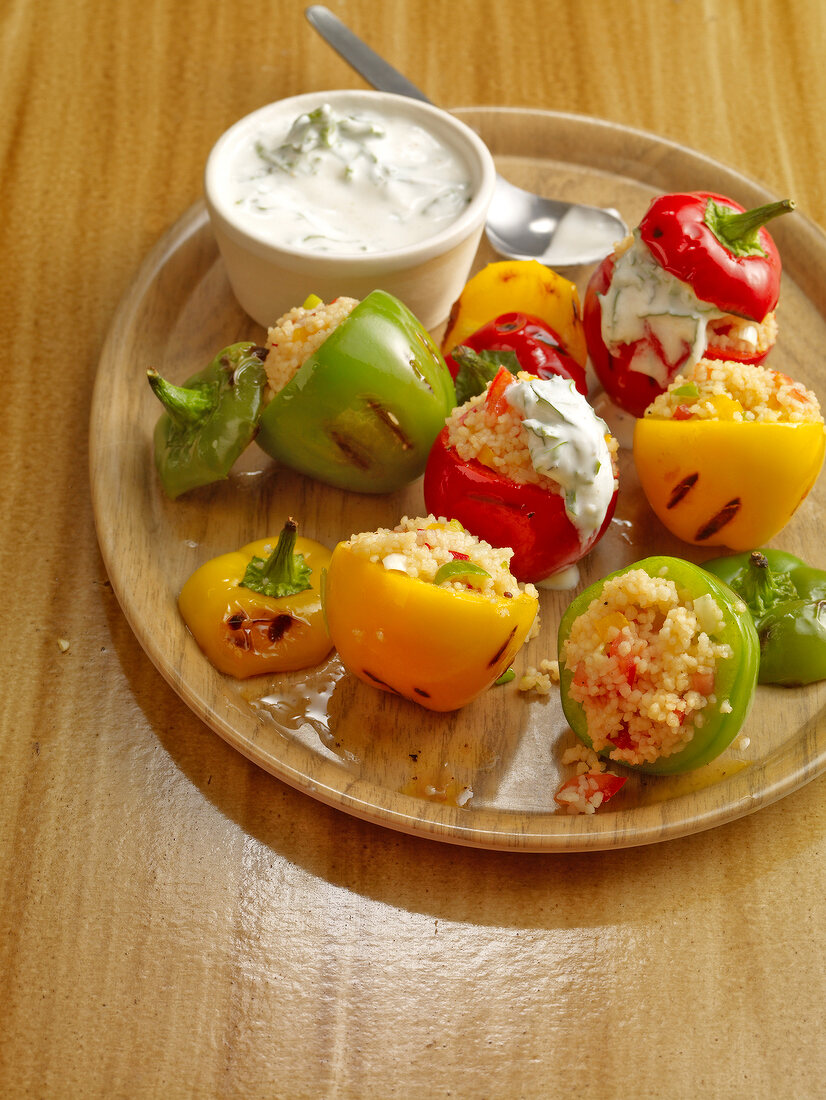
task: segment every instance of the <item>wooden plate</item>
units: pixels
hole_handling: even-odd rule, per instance
[[[354,531],[392,525],[403,515],[424,513],[420,482],[388,497],[371,497],[334,491],[277,467],[253,445],[228,481],[171,503],[159,488],[151,457],[151,434],[159,409],[144,379],[148,365],[178,382],[204,365],[220,348],[239,339],[263,337],[232,299],[202,203],[184,215],[148,257],[115,316],[99,365],[91,419],[91,480],[99,541],[110,578],[129,623],[151,659],[178,694],[220,736],[265,770],[315,798],[372,822],[439,840],[496,849],[554,851],[607,849],[656,842],[720,825],[777,800],[822,773],[826,759],[825,684],[799,689],[762,688],[736,747],[709,766],[679,778],[631,777],[622,792],[596,816],[568,816],[555,811],[553,793],[570,772],[559,762],[564,749],[574,743],[555,694],[545,698],[519,692],[515,683],[495,689],[457,713],[439,716],[365,686],[345,673],[335,658],[308,672],[238,683],[219,674],[206,661],[178,615],[175,598],[184,580],[204,560],[262,536],[277,534],[288,514],[298,518],[302,532],[331,546]],[[654,193],[688,189],[718,190],[751,207],[773,198],[763,188],[717,163],[656,137],[590,119],[547,112],[486,108],[457,111],[489,144],[503,173],[518,184],[553,195],[617,208],[635,225]],[[826,342],[826,237],[797,212],[771,225],[785,263],[779,341],[771,363],[826,395],[818,369]],[[664,532],[641,498],[629,453],[622,451],[620,504],[610,531],[582,567],[582,584],[655,551],[703,560]],[[823,477],[776,544],[826,567],[819,526],[826,507],[826,483]],[[542,635],[517,657],[516,672],[556,654],[556,623],[572,594],[542,593]],[[495,258],[485,245],[477,257],[478,266]],[[582,292],[590,271],[573,272]]]

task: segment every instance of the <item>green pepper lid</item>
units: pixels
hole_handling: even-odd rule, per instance
[[[205,369],[192,376],[180,387],[173,386],[153,371],[148,372],[149,384],[165,408],[154,431],[154,454],[156,467],[166,494],[173,499],[190,490],[225,478],[234,463],[256,435],[267,380],[262,361],[267,351],[251,342],[241,342],[223,349]]]

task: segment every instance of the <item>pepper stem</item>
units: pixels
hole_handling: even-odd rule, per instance
[[[793,598],[796,594],[788,574],[772,572],[766,557],[762,552],[755,550],[751,554],[739,591],[744,600],[756,617],[763,615],[777,603],[789,598]]]
[[[151,368],[146,371],[150,386],[171,419],[178,425],[183,428],[199,424],[216,406],[216,387],[211,385],[197,388],[186,388],[173,385],[161,377],[156,370]]]
[[[252,558],[240,583],[242,587],[248,588],[261,594],[277,598],[294,595],[311,588],[310,577],[312,570],[305,562],[303,554],[295,554],[297,525],[294,519],[288,518],[274,548],[267,559]]]
[[[784,199],[743,212],[737,212],[712,200],[708,202],[705,215],[705,221],[718,240],[736,256],[754,254],[765,254],[759,240],[759,230],[768,222],[795,209],[795,200]]]
[[[297,523],[291,516],[286,521],[275,547],[264,563],[261,570],[262,575],[266,581],[272,584],[285,583],[291,585],[296,584],[298,580],[294,550],[297,533]]]

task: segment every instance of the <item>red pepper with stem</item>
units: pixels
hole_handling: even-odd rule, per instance
[[[661,196],[653,201],[637,230],[638,246],[646,248],[657,268],[682,283],[708,317],[703,356],[757,363],[763,360],[774,339],[773,311],[779,298],[781,263],[777,248],[765,227],[765,223],[795,208],[791,199],[771,203],[749,211],[724,196],[707,192],[688,192]],[[642,336],[626,343],[605,343],[602,309],[625,248],[606,258],[593,273],[584,299],[584,325],[591,363],[611,399],[631,414],[638,417],[679,371],[691,366],[698,356],[688,341],[668,355],[660,338],[662,332],[653,307],[651,317],[642,317]],[[730,340],[745,321],[763,330],[752,351]],[[648,374],[640,364],[641,350],[660,368]]]
[[[653,201],[640,225],[640,236],[662,268],[690,286],[701,301],[711,302],[724,312],[759,322],[776,306],[779,297],[781,262],[777,248],[765,227],[767,222],[794,209],[794,201],[786,199],[748,210],[724,196],[706,192],[691,192],[663,196]]]

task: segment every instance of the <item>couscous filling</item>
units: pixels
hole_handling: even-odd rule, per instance
[[[425,517],[404,517],[394,529],[380,529],[354,535],[346,544],[350,549],[391,570],[402,572],[417,579],[462,591],[472,590],[490,599],[512,598],[522,590],[536,597],[536,590],[532,584],[522,584],[510,573],[509,564],[514,551],[508,548],[495,548],[466,531],[459,522],[429,515]]]
[[[585,710],[588,734],[596,751],[608,751],[610,759],[630,764],[650,763],[680,751],[691,741],[695,728],[703,725],[705,707],[718,703],[714,689],[719,662],[732,657],[731,647],[713,640],[723,625],[722,610],[710,594],[694,600],[679,592],[675,582],[666,577],[653,577],[638,568],[606,581],[601,593],[575,621],[564,646],[565,664],[574,672],[569,694]]]
[[[295,307],[280,318],[269,328],[266,343],[268,353],[264,364],[270,389],[275,393],[280,392],[307,359],[316,351],[332,332],[350,313],[358,303],[357,299],[341,297],[328,304],[320,303]]]
[[[691,370],[677,376],[665,392],[659,395],[646,410],[645,417],[655,419],[697,419],[751,422],[823,422],[819,403],[814,393],[784,374],[761,365],[702,359]]]
[[[709,343],[718,351],[747,356],[765,355],[777,341],[778,326],[775,312],[771,311],[760,323],[730,314],[710,322],[707,328]]]

